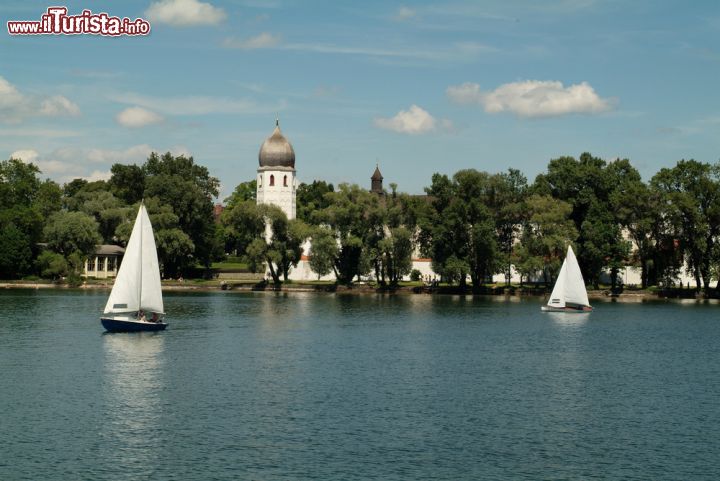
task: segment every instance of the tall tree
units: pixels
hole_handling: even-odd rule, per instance
[[[48,216],[59,209],[59,185],[49,180],[41,182],[38,177],[40,170],[33,163],[25,163],[17,158],[0,162],[0,276],[7,278],[17,277],[30,272],[34,255],[38,250],[38,244],[42,239],[43,223]]]
[[[325,193],[329,206],[316,214],[318,223],[326,225],[332,230],[338,247],[337,254],[334,263],[338,282],[345,284],[351,284],[355,277],[366,274],[370,268],[370,255],[368,251],[382,237],[377,233],[383,229],[382,218],[379,214],[378,205],[379,201],[377,196],[363,189],[356,185],[340,184],[338,191]]]
[[[315,180],[310,184],[304,183],[300,183],[297,189],[297,218],[309,224],[314,224],[316,219],[313,218],[314,213],[321,211],[329,206],[329,197],[325,197],[327,193],[334,192],[334,188],[333,184],[322,181]]]
[[[431,187],[426,190],[433,199],[433,211],[424,224],[426,232],[425,238],[430,240],[433,262],[433,269],[444,277],[458,277],[461,286],[465,286],[465,279],[468,274],[476,291],[484,283],[486,278],[498,272],[502,267],[498,261],[498,238],[496,226],[496,220],[488,206],[492,203],[492,196],[494,192],[489,174],[472,169],[458,171],[451,181],[447,176],[434,174]]]
[[[219,180],[209,174],[208,169],[195,163],[193,157],[177,156],[167,153],[160,156],[153,152],[143,166],[145,177],[145,198],[156,197],[163,204],[170,206],[178,218],[178,226],[190,239],[195,247],[192,254],[195,261],[209,267],[213,254],[216,250],[216,241],[212,199],[218,197]]]
[[[523,229],[520,243],[516,246],[513,258],[515,262],[515,267],[522,277],[531,278],[542,272],[546,284],[551,284],[557,276],[564,258],[568,245],[573,243],[577,237],[577,231],[570,217],[572,209],[570,204],[547,195],[540,195],[534,194],[525,200]]]
[[[571,217],[579,234],[577,241],[577,257],[586,280],[590,280],[597,286],[602,271],[605,267],[613,270],[624,261],[622,257],[627,245],[620,229],[612,227],[621,223],[612,208],[610,199],[619,182],[618,176],[623,174],[623,168],[613,169],[607,162],[586,152],[582,154],[577,160],[572,157],[562,157],[549,161],[547,173],[538,175],[532,188],[535,193],[547,195],[569,203],[572,207]]]
[[[680,248],[685,255],[685,259],[697,285],[708,291],[712,277],[713,263],[718,254],[717,238],[720,233],[720,163],[711,165],[693,160],[680,160],[675,167],[662,169],[651,179],[651,184],[662,196],[662,214],[670,219]]]

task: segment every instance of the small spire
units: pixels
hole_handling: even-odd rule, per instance
[[[279,116],[276,112],[276,126],[279,127]]]

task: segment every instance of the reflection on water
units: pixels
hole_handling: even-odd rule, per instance
[[[546,315],[552,319],[556,324],[568,326],[577,326],[581,325],[585,323],[589,320],[591,313],[589,312],[578,313],[568,312],[544,312],[543,315]]]
[[[103,387],[102,391],[106,413],[106,421],[102,427],[102,435],[114,449],[117,456],[115,460],[118,464],[149,465],[158,457],[158,448],[162,443],[158,435],[161,413],[166,407],[163,401],[164,333],[105,333],[101,336],[104,352]]]

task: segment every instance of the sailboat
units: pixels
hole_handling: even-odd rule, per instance
[[[571,246],[568,246],[567,254],[557,278],[556,282],[547,305],[541,307],[543,311],[566,312],[588,312],[593,310],[589,303],[584,281],[578,263]]]
[[[161,319],[164,313],[159,266],[152,227],[145,205],[141,203],[126,250],[110,295],[100,321],[107,331],[156,331],[163,330],[168,326]]]

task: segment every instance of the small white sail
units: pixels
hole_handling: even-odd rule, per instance
[[[590,306],[583,277],[577,260],[571,247],[568,246],[567,256],[564,262],[567,266],[565,286],[565,302],[583,306]]]
[[[141,204],[121,265],[112,290],[104,311],[105,314],[129,313],[141,310],[151,312],[164,313],[159,268],[153,231],[145,206]]]
[[[565,294],[567,278],[567,257],[563,263],[552,292],[548,304],[550,307],[564,308],[566,304],[565,298]]]
[[[571,304],[579,306],[590,306],[582,274],[572,248],[568,246],[567,254],[557,278],[556,282],[547,305],[552,308],[564,308],[567,304]]]

